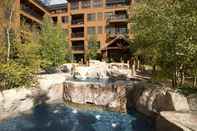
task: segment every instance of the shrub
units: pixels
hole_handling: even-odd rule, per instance
[[[33,81],[33,72],[28,68],[18,64],[14,62],[10,62],[5,64],[0,64],[0,90],[2,90],[14,88],[23,87],[23,86],[27,87],[31,85]]]

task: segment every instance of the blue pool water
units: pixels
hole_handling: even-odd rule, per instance
[[[78,110],[66,107],[63,105],[55,105],[51,106],[47,105],[40,105],[36,107],[33,110],[32,114],[27,115],[23,115],[19,117],[13,118],[4,122],[0,123],[0,131],[152,131],[152,125],[150,121],[142,116],[135,112],[130,112],[130,114],[126,114],[114,112],[96,111],[90,111]]]

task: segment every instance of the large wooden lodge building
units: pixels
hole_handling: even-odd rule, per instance
[[[92,36],[96,36],[97,43],[100,49],[99,51],[101,55],[102,59],[112,59],[115,61],[125,60],[125,61],[129,59],[129,50],[128,46],[130,37],[131,37],[129,29],[130,29],[128,22],[128,11],[129,7],[133,2],[133,0],[68,0],[67,3],[54,5],[44,5],[41,1],[37,0],[16,0],[18,7],[20,7],[20,21],[24,21],[26,24],[33,25],[41,25],[44,15],[50,16],[54,24],[58,23],[62,23],[62,27],[68,35],[68,37],[64,39],[68,39],[69,47],[72,52],[74,60],[78,61],[82,59],[84,60],[89,47],[89,38]]]

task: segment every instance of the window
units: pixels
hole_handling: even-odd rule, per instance
[[[95,27],[88,27],[88,33],[89,35],[93,35],[96,34],[96,30]]]
[[[78,1],[74,1],[72,2],[71,3],[71,10],[78,10],[79,6],[79,5]]]
[[[95,21],[96,19],[96,14],[94,13],[90,14],[88,14],[87,17],[88,21]]]
[[[128,32],[127,27],[120,27],[118,30],[118,32],[123,33],[127,33]]]
[[[68,16],[63,16],[61,17],[62,23],[68,23]]]
[[[97,20],[103,20],[103,13],[101,12],[99,13],[97,13]]]
[[[97,31],[98,34],[102,34],[103,32],[103,27],[102,26],[98,26]]]
[[[110,33],[108,34],[115,33],[116,32],[114,27],[107,27],[106,29],[106,33]]]
[[[106,19],[110,18],[113,14],[113,12],[106,12],[105,15],[105,19]]]
[[[81,7],[84,8],[90,8],[91,6],[91,1],[89,0],[85,0],[81,1]]]
[[[103,4],[102,0],[93,0],[93,7],[102,7],[103,5]]]

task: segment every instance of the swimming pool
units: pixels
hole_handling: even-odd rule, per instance
[[[48,105],[42,104],[44,105],[39,105],[37,106],[33,109],[31,114],[22,115],[8,120],[0,123],[0,131],[152,131],[153,129],[152,122],[148,119],[134,111],[132,111],[128,114],[124,113],[113,112],[107,111],[100,111],[82,110],[68,107],[62,104],[54,105]]]

